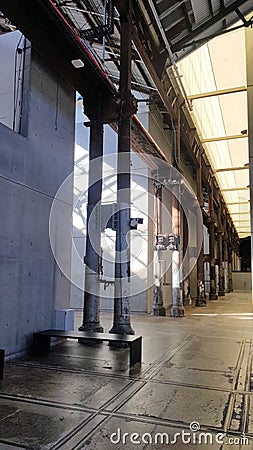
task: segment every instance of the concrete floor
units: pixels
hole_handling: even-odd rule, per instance
[[[236,292],[209,304],[204,308],[187,308],[186,317],[182,319],[160,318],[142,314],[133,314],[132,324],[137,334],[143,335],[143,363],[141,368],[135,367],[129,370],[129,350],[109,348],[106,343],[91,347],[81,346],[75,341],[69,340],[53,348],[50,355],[36,358],[26,357],[6,362],[4,379],[0,384],[0,450],[28,449],[75,450],[85,449],[96,450],[162,449],[171,447],[178,450],[189,449],[253,449],[253,380],[252,361],[253,319],[250,293]],[[112,322],[111,314],[103,313],[101,320],[105,330],[109,330]],[[81,323],[81,313],[76,313],[76,329]],[[174,445],[165,439],[176,440]],[[248,440],[241,439],[244,434]],[[200,436],[200,432],[209,434]]]

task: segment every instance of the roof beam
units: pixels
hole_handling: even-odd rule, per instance
[[[235,12],[236,12],[238,16],[242,21],[246,28],[248,26],[248,22],[244,16],[239,9],[240,8],[235,8]]]
[[[185,18],[187,25],[189,31],[192,31],[192,27],[189,17],[187,9],[185,2],[183,2],[182,7],[185,17]],[[210,1],[212,0],[207,0]]]
[[[247,226],[243,225],[241,226],[236,226],[237,229],[240,228],[238,229],[243,228],[247,228]],[[250,227],[249,226],[249,228],[250,228]],[[249,230],[250,232],[250,229]],[[245,232],[246,232],[246,231],[245,230]]]
[[[235,167],[227,168],[222,168],[214,170],[215,173],[229,172],[231,171],[248,170],[248,165],[246,166]]]
[[[159,19],[162,20],[166,18],[166,17],[177,9],[185,3],[184,0],[179,3],[175,4],[167,9],[162,13],[159,15]],[[157,4],[159,3],[157,2],[156,2]]]
[[[211,17],[212,16],[213,18],[214,14],[212,5],[212,1],[210,0],[208,0],[208,4]]]
[[[154,66],[153,62],[151,62],[150,58],[143,43],[142,43],[136,27],[132,27],[132,32],[133,40],[138,52],[140,55],[153,81],[154,85],[155,85],[160,96],[168,112],[174,121],[178,119],[175,112],[168,97],[164,94],[163,84]]]
[[[239,86],[237,87],[233,87],[225,89],[218,90],[202,93],[201,93],[190,95],[188,97],[189,100],[193,100],[206,98],[210,97],[223,95],[236,93],[243,92],[247,90],[246,86]]]
[[[247,190],[250,188],[248,187],[233,187],[235,188],[222,189],[222,192],[237,191],[242,191]]]
[[[234,202],[226,203],[227,206],[234,205],[242,205],[246,204],[244,205],[248,204],[247,205],[249,204],[249,199],[248,201],[238,202]],[[233,212],[231,212],[231,215],[233,215]]]
[[[209,143],[223,141],[239,139],[243,138],[247,138],[248,136],[248,134],[246,132],[245,134],[235,135],[222,136],[210,138],[206,138],[201,140],[202,143]]]
[[[220,12],[210,19],[206,21],[205,21],[200,25],[195,28],[190,34],[183,37],[180,35],[173,41],[172,42],[172,52],[176,52],[184,48],[184,45],[191,41],[201,33],[208,29],[208,28],[216,23],[216,22],[221,21],[229,14],[234,12],[236,7],[237,8],[245,2],[245,0],[237,0],[232,3],[228,6],[224,8],[221,9]]]
[[[232,216],[237,215],[251,214],[250,213],[250,211],[245,211],[241,212],[235,212],[231,213]]]

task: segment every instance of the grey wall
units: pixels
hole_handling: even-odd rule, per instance
[[[25,93],[26,109],[23,113],[27,119],[27,138],[0,124],[0,209],[1,223],[0,240],[0,347],[6,349],[7,354],[13,354],[26,349],[30,343],[33,332],[52,326],[54,305],[66,307],[69,303],[69,284],[56,267],[49,243],[48,223],[51,204],[57,190],[64,179],[73,170],[74,150],[74,116],[75,98],[73,89],[68,85],[46,65],[36,52],[32,50],[30,66],[28,89]],[[57,291],[62,299],[55,298]]]

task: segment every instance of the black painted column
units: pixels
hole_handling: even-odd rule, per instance
[[[133,112],[133,98],[131,92],[131,62],[132,52],[131,43],[132,21],[132,0],[122,0],[119,2],[120,16],[120,85],[119,89],[120,97],[120,103],[118,131],[118,150],[117,173],[117,201],[119,210],[118,215],[118,226],[116,232],[115,280],[114,289],[114,313],[113,326],[110,331],[111,333],[128,334],[134,334],[135,332],[131,326],[130,311],[129,289],[130,253],[129,249],[130,243],[130,159],[131,142],[130,140],[131,128],[131,121]]]
[[[213,195],[213,191],[212,188],[209,194],[209,223],[208,227],[209,235],[209,245],[210,267],[210,288],[209,299],[212,300],[217,300],[218,298],[216,290],[216,272],[215,267],[216,263],[215,252],[215,221],[214,216]]]
[[[223,234],[222,217],[221,210],[222,206],[220,203],[218,210],[218,231],[217,235],[218,253],[218,257],[219,281],[219,285],[218,296],[225,296],[225,289],[223,259]]]
[[[205,286],[204,281],[204,243],[202,239],[200,252],[197,261],[197,293],[196,306],[203,307],[201,306],[206,306]],[[197,196],[201,209],[203,208],[204,204],[203,200],[202,187],[202,157],[200,152],[198,159],[199,164],[196,171],[197,192]],[[196,237],[199,238],[199,236]]]
[[[85,270],[85,284],[84,295],[83,322],[79,330],[84,331],[102,332],[103,329],[100,323],[100,285],[99,281],[100,249],[101,236],[100,223],[94,224],[94,220],[91,216],[94,209],[101,200],[102,190],[102,167],[103,145],[103,124],[96,121],[91,125],[90,132],[89,165],[89,182],[88,193],[86,239]]]

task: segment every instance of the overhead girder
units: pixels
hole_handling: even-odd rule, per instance
[[[187,152],[188,148],[188,155],[196,168],[198,164],[197,157],[198,149],[203,147],[195,127],[189,114],[186,109],[182,107],[184,104],[184,98],[179,90],[176,92],[172,85],[172,83],[168,76],[164,76],[162,80],[158,75],[155,68],[155,58],[153,54],[152,61],[149,55],[149,49],[144,41],[142,42],[139,35],[138,29],[135,25],[133,28],[133,38],[135,45],[143,60],[156,86],[161,99],[164,105],[171,117],[171,120],[176,121],[177,119],[177,113],[175,107],[173,107],[173,97],[174,99],[174,104],[179,103],[182,110],[181,119],[182,117],[181,137],[184,144],[182,147]],[[214,196],[216,199],[219,192],[220,192],[216,181],[214,177],[214,173],[209,163],[206,163],[207,157],[202,156],[202,164],[203,176],[210,188],[213,179],[214,181],[214,186],[213,188]],[[228,212],[223,199],[224,210]],[[167,92],[170,92],[170,97],[168,97]]]
[[[0,0],[0,8],[4,13],[25,35],[33,44],[47,62],[84,97],[91,98],[94,93],[100,96],[102,105],[104,105],[105,115],[108,115],[108,107],[113,118],[118,112],[117,92],[114,86],[90,51],[70,26],[51,0],[27,0],[23,2],[16,0]],[[189,114],[182,106],[185,100],[180,92],[169,78],[165,72],[166,62],[169,56],[163,48],[160,41],[158,46],[135,3],[133,27],[133,40],[142,59],[158,91],[164,105],[171,117],[171,121],[177,121],[176,107],[182,109],[181,114],[183,124],[181,134],[185,149],[189,154],[196,167],[198,164],[197,155],[202,146]],[[201,155],[203,176],[209,187],[214,175],[205,155]],[[80,59],[85,63],[83,68],[75,69],[71,63],[72,59]],[[158,150],[149,135],[144,137],[150,143],[151,153]],[[140,130],[140,125],[134,117],[134,128]],[[93,114],[90,109],[85,112],[92,120]],[[167,94],[170,90],[169,98]]]
[[[0,0],[0,9],[18,28],[33,44],[36,49],[49,65],[53,66],[56,71],[67,81],[73,85],[83,96],[87,93],[93,92],[98,93],[102,96],[111,96],[116,93],[113,85],[92,54],[79,37],[69,25],[63,16],[51,0],[26,0],[24,3],[17,0]],[[83,67],[77,69],[72,65],[71,60],[80,59],[85,63]]]
[[[182,49],[186,45],[194,41],[194,39],[199,37],[199,35],[214,25],[218,22],[223,20],[230,14],[234,12],[239,7],[245,3],[245,0],[237,0],[227,6],[224,5],[220,10],[220,12],[214,15],[209,19],[198,25],[189,33],[185,36],[180,36],[176,38],[172,39],[172,51],[177,52]],[[206,40],[208,40],[208,36],[206,36]]]

